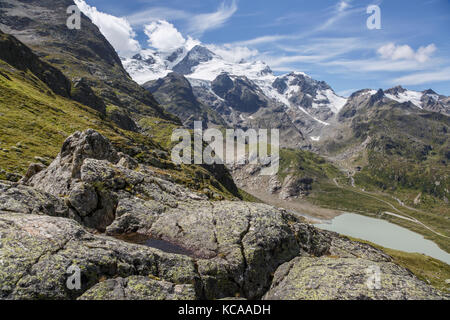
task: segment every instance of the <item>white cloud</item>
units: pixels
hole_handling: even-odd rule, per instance
[[[347,1],[343,0],[338,3],[337,8],[338,12],[346,11],[344,10],[346,9],[350,6],[349,2],[351,1]]]
[[[381,57],[385,59],[396,60],[414,60],[420,63],[423,63],[429,60],[431,56],[437,49],[435,45],[431,44],[425,47],[421,47],[415,52],[410,46],[406,45],[397,45],[393,43],[389,43],[379,48],[377,52]]]
[[[403,71],[422,70],[430,67],[430,65],[425,65],[418,62],[414,60],[407,60],[395,61],[372,59],[364,59],[360,60],[337,60],[328,62],[320,63],[325,66],[342,67],[348,70],[355,72],[396,72]]]
[[[296,46],[294,45],[276,45],[277,48],[284,52],[289,53],[288,55],[273,54],[264,56],[263,60],[276,70],[285,69],[295,69],[295,64],[299,63],[308,64],[320,64],[335,61],[337,57],[345,55],[349,53],[363,50],[367,50],[372,47],[376,49],[377,45],[376,45],[357,37],[350,37],[346,38],[317,38],[311,41],[308,41]]]
[[[171,20],[171,21],[188,19],[193,16],[187,12],[181,10],[164,7],[154,7],[152,8],[138,12],[127,17],[127,18],[133,26],[141,26],[149,23],[154,21],[163,20]]]
[[[288,56],[276,57],[268,56],[264,59],[269,65],[274,67],[281,68],[289,66],[290,64],[302,62],[303,63],[317,63],[325,59],[326,58],[325,56],[307,55],[290,55],[292,56]]]
[[[159,51],[168,52],[184,46],[188,51],[196,45],[202,44],[200,41],[189,36],[185,39],[183,36],[174,25],[164,20],[156,21],[149,24],[144,27],[144,32],[148,37],[148,44],[153,48]],[[258,55],[258,51],[250,49],[248,47],[231,44],[216,45],[214,44],[203,44],[209,49],[220,56],[227,61],[234,62],[239,62],[254,57]]]
[[[258,45],[268,43],[278,42],[278,41],[290,39],[296,39],[297,37],[298,36],[282,35],[266,35],[268,36],[263,36],[247,40],[242,41],[234,42],[235,45],[251,46]]]
[[[222,27],[233,15],[238,9],[236,2],[236,0],[232,0],[230,4],[223,2],[221,4],[215,12],[196,14],[186,11],[164,7],[154,7],[128,16],[127,18],[133,26],[142,26],[149,23],[162,20],[169,21],[174,21],[178,20],[183,21],[186,25],[186,32],[194,36],[200,36],[207,31]]]
[[[185,47],[188,50],[192,49],[195,46],[200,44],[200,41],[193,38],[189,36],[186,38],[178,31],[174,25],[164,20],[159,20],[149,24],[144,27],[144,32],[148,37],[147,41],[149,45],[159,51],[168,52],[176,49],[181,47]]]
[[[225,5],[225,1],[219,6],[218,10],[212,13],[199,14],[192,17],[189,22],[188,32],[192,34],[197,36],[201,36],[205,31],[216,29],[224,25],[233,15],[237,10],[237,5],[235,0],[229,5]]]
[[[152,47],[160,51],[168,51],[176,49],[185,45],[186,39],[182,35],[173,25],[166,21],[161,20],[159,21],[153,22],[145,26],[144,31],[148,38],[148,44]]]
[[[184,47],[188,50],[190,50],[197,45],[200,45],[201,43],[200,41],[189,36],[188,36],[184,45]]]
[[[353,0],[343,0],[339,2],[336,5],[331,7],[331,15],[327,20],[311,32],[315,32],[324,31],[328,29],[334,25],[338,22],[352,14],[361,12],[362,10],[361,8],[351,9],[351,7],[350,2]]]
[[[99,28],[101,32],[119,54],[125,56],[131,55],[137,52],[141,49],[138,41],[134,39],[136,35],[127,19],[117,17],[98,11],[96,7],[89,6],[84,0],[75,0],[76,4],[84,14],[90,18],[95,25]]]
[[[396,84],[400,83],[404,85],[418,85],[428,83],[441,82],[446,81],[450,81],[450,68],[448,67],[440,71],[426,72],[416,73],[401,77],[395,79],[391,82]]]
[[[223,58],[225,60],[231,62],[239,63],[243,60],[245,61],[251,58],[257,57],[259,53],[258,50],[253,50],[243,46],[237,46],[229,44],[221,45],[222,46],[215,45],[209,44],[211,45],[206,45],[206,47]]]

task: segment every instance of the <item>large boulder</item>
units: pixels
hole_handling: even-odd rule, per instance
[[[65,217],[71,218],[77,220],[77,216],[75,212],[65,205],[63,200],[54,196],[27,186],[12,182],[0,181],[0,211],[27,214],[32,214]]]
[[[28,181],[29,185],[41,190],[57,196],[64,196],[68,194],[73,186],[73,182],[80,178],[81,172],[81,168],[85,159],[91,159],[106,160],[112,163],[116,163],[120,160],[117,152],[111,144],[110,141],[94,130],[90,129],[83,132],[77,132],[70,136],[64,143],[59,154],[47,169],[39,172]]]
[[[67,139],[59,155],[47,168],[30,177],[27,185],[0,182],[0,247],[2,251],[0,267],[0,299],[183,299],[187,298],[218,299],[231,297],[296,299],[329,297],[334,298],[364,298],[397,297],[389,287],[383,295],[370,295],[357,282],[368,265],[376,265],[396,279],[407,279],[414,289],[401,291],[404,298],[437,298],[437,293],[404,269],[393,264],[389,256],[368,245],[352,241],[335,233],[318,230],[288,212],[267,205],[237,201],[208,201],[207,197],[174,183],[168,175],[163,175],[123,154],[117,153],[108,140],[93,130],[76,133]],[[303,285],[326,269],[328,282],[322,286],[325,292],[305,293]],[[68,267],[74,265],[80,268],[82,276],[81,290],[69,290],[66,285]],[[358,295],[347,291],[341,283],[346,276],[355,277]]]
[[[418,279],[409,271],[391,262],[376,262],[364,259],[329,257],[299,257],[281,266],[276,272],[270,290],[265,294],[264,299],[269,300],[407,300],[440,299],[445,298],[442,294]]]
[[[83,227],[73,220],[57,217],[16,214],[0,212],[0,246],[2,255],[0,261],[0,299],[74,299],[79,297],[85,292],[104,280],[120,277],[126,278],[134,275],[141,276],[139,282],[145,282],[147,278],[163,280],[167,282],[190,285],[194,288],[198,287],[199,281],[194,261],[190,258],[182,255],[169,254],[156,249],[126,242],[103,236],[95,236],[86,231]],[[81,290],[70,290],[67,285],[71,265],[80,268],[81,278]],[[167,290],[167,296],[173,295],[173,288],[164,283],[160,283],[160,290]],[[140,298],[152,298],[143,294]],[[191,293],[193,298],[196,294]]]
[[[194,286],[189,284],[179,285],[164,281],[159,281],[148,277],[138,276],[133,276],[126,278],[109,279],[96,285],[90,289],[79,298],[79,300],[194,300],[197,298]]]

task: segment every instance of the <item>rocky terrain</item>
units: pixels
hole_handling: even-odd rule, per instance
[[[415,277],[411,272],[394,264],[389,256],[368,245],[351,241],[336,234],[318,230],[285,211],[267,205],[237,201],[211,202],[205,196],[178,185],[152,168],[116,151],[107,139],[94,130],[75,133],[65,141],[58,156],[48,167],[31,170],[21,183],[0,182],[0,242],[1,246],[0,283],[0,295],[2,299],[216,299],[237,296],[250,299],[442,299],[447,297]],[[374,291],[368,290],[366,268],[377,265],[382,270],[381,289]],[[73,265],[81,269],[81,290],[69,290],[66,285],[68,268]],[[145,240],[156,239],[165,244],[160,250],[137,240],[136,235]],[[173,254],[166,248],[177,246],[183,253]]]
[[[2,0],[0,8],[0,28],[3,32],[14,36],[23,43],[32,49],[40,59],[59,69],[68,80],[60,81],[60,85],[70,83],[70,94],[66,94],[75,100],[102,112],[112,119],[120,126],[128,130],[137,128],[132,122],[140,120],[144,116],[151,116],[178,121],[173,115],[167,113],[157,104],[152,95],[135,83],[126,72],[118,55],[96,26],[83,14],[81,18],[82,29],[78,30],[69,30],[66,25],[68,16],[66,12],[68,7],[74,4],[73,0],[34,0],[30,1]],[[15,60],[21,57],[15,55]]]
[[[355,195],[352,191],[343,196],[335,181],[339,180],[341,184],[356,189],[382,193],[385,198],[397,199],[413,209],[404,214],[412,214],[422,221],[430,223],[444,234],[448,233],[449,196],[450,184],[448,172],[449,150],[449,110],[448,97],[438,94],[431,89],[420,92],[406,89],[400,86],[385,90],[362,89],[345,98],[338,96],[326,82],[316,80],[301,72],[293,72],[276,76],[264,62],[232,62],[214,52],[213,48],[207,45],[198,45],[190,50],[184,48],[177,50],[177,59],[172,62],[167,61],[168,54],[147,50],[142,54],[150,59],[126,59],[123,63],[134,79],[144,82],[145,77],[152,80],[144,84],[157,98],[164,91],[177,92],[181,86],[169,79],[174,78],[174,73],[164,77],[167,72],[178,70],[177,78],[183,78],[191,84],[190,96],[222,119],[225,127],[246,129],[275,128],[280,130],[280,144],[283,149],[281,161],[285,163],[284,171],[271,178],[258,177],[258,169],[251,166],[232,168],[232,174],[239,187],[258,197],[275,204],[282,200],[291,201],[284,206],[290,208],[292,203],[306,202],[336,210],[364,212],[371,215],[384,209],[383,205],[377,207],[354,204],[349,205]],[[186,125],[190,125],[195,117],[204,120],[193,108],[185,108],[180,95],[165,95],[164,105],[176,104],[177,108],[169,109],[181,117]],[[310,172],[315,167],[321,167],[324,160],[342,172]],[[157,82],[171,83],[162,90],[152,84]],[[441,247],[449,248],[445,240],[436,239]],[[427,230],[417,230],[424,235],[429,236]],[[154,73],[152,67],[166,72]],[[299,160],[291,160],[296,152]],[[308,155],[308,150],[318,156]]]
[[[190,128],[194,128],[194,121],[201,121],[204,127],[225,127],[226,123],[218,113],[207,105],[200,102],[194,94],[190,82],[183,76],[173,72],[164,77],[154,81],[150,81],[144,84],[143,87],[152,93],[157,101],[168,111],[178,116],[182,121],[184,126]]]
[[[337,96],[331,87],[298,71],[276,77],[264,62],[230,63],[204,46],[181,48],[169,53],[156,53],[149,50],[122,61],[97,27],[82,14],[82,30],[69,30],[65,25],[67,7],[74,4],[72,0],[0,0],[0,299],[215,299],[240,297],[246,299],[448,299],[447,295],[435,289],[378,249],[305,224],[302,218],[278,207],[287,207],[286,203],[312,199],[327,207],[348,209],[347,204],[370,205],[371,212],[380,208],[341,187],[347,183],[394,192],[405,187],[420,210],[432,208],[424,215],[417,210],[412,213],[444,234],[448,231],[447,207],[442,205],[448,197],[448,98],[429,90],[418,94],[399,87],[384,91],[361,90],[347,99]],[[174,129],[191,126],[196,119],[218,128],[279,128],[282,148],[279,175],[261,179],[258,167],[244,166],[232,168],[235,181],[223,165],[176,165],[170,161],[171,134]],[[259,187],[278,200],[274,206],[241,200],[256,200],[236,187]],[[70,267],[81,268],[81,289],[71,290],[67,285]],[[366,284],[371,267],[382,271],[380,290],[371,290]]]
[[[173,75],[167,77],[169,73],[177,73],[179,78],[184,76],[192,85],[192,93],[199,102],[213,109],[221,116],[229,127],[252,128],[273,121],[272,126],[279,129],[287,137],[295,137],[295,139],[281,139],[284,147],[306,148],[330,137],[329,132],[340,124],[339,113],[350,100],[336,94],[326,82],[316,80],[301,72],[292,72],[282,75],[275,75],[267,64],[261,61],[251,62],[244,61],[236,62],[230,61],[216,53],[206,45],[197,45],[192,48],[181,47],[171,52],[158,52],[147,49],[132,58],[124,58],[123,62],[126,69],[135,80],[142,84],[157,96],[159,89],[151,84],[163,79],[167,83]],[[448,97],[438,94],[431,89],[421,92],[408,90],[399,86],[383,91],[389,102],[409,103],[419,110],[425,110],[450,115],[450,107]],[[180,106],[174,113],[185,118],[190,109]],[[372,96],[377,90],[366,89],[361,90]],[[177,91],[178,86],[174,81],[171,85],[172,91]],[[171,102],[179,101],[179,97],[174,97]]]

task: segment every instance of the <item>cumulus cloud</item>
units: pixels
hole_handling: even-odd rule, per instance
[[[145,26],[144,31],[148,38],[148,42],[150,46],[163,51],[167,51],[178,48],[184,45],[186,41],[180,32],[171,24],[163,20],[158,20],[160,21],[153,22]]]
[[[192,34],[197,36],[201,36],[205,31],[209,30],[216,29],[224,25],[233,15],[237,10],[237,5],[235,0],[233,0],[230,5],[226,5],[224,1],[215,12],[211,13],[200,14],[193,16],[189,23],[188,31]]]
[[[89,5],[83,0],[75,0],[75,3],[84,14],[91,19],[94,24],[99,28],[101,32],[119,54],[125,56],[131,55],[137,52],[141,49],[138,41],[134,39],[136,35],[127,19],[117,17],[98,11],[97,8]]]
[[[407,45],[397,45],[393,43],[389,43],[379,48],[377,52],[381,57],[385,59],[396,60],[414,60],[421,63],[428,61],[431,56],[437,49],[435,45],[431,44],[425,47],[421,47],[416,51]]]
[[[148,44],[159,51],[170,51],[181,47],[185,47],[189,50],[196,45],[200,43],[199,41],[189,37],[186,40],[181,33],[176,29],[174,25],[164,20],[159,20],[149,24],[144,27],[144,32],[148,37]]]
[[[189,36],[186,38],[182,35],[174,25],[165,20],[158,20],[160,21],[155,21],[145,26],[144,31],[148,38],[147,43],[148,41],[149,46],[159,51],[169,52],[178,48],[183,47],[190,51],[194,46],[202,44],[199,40],[193,38]],[[233,44],[225,44],[221,45],[209,44],[203,44],[206,47],[224,59],[224,60],[237,63],[243,60],[246,60],[256,56],[260,53],[255,49],[252,50],[245,46],[241,46]]]

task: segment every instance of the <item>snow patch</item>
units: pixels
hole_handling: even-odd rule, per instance
[[[386,97],[390,98],[392,100],[396,101],[400,103],[410,102],[417,106],[418,108],[422,109],[422,103],[421,98],[422,100],[423,93],[420,92],[407,90],[407,91],[400,93],[396,94],[398,95],[386,94]]]

